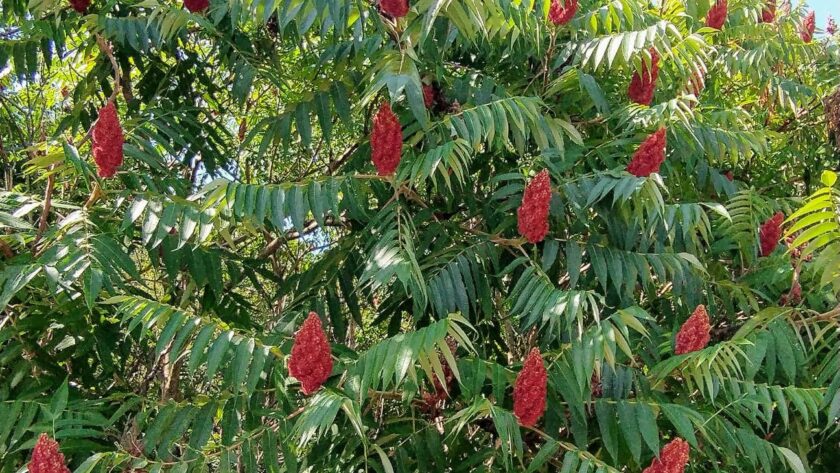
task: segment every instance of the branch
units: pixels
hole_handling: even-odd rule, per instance
[[[799,119],[812,112],[821,105],[821,101],[815,99],[812,104],[808,109],[800,111],[789,118],[781,125],[776,129],[776,132],[783,132],[787,130],[789,126]]]
[[[327,167],[327,174],[331,175],[347,161],[350,157],[358,148],[358,142],[344,152],[339,158],[335,160],[330,162]]]
[[[310,233],[319,227],[318,225],[313,219],[305,223],[303,232],[299,232],[295,230],[290,231],[282,235],[277,237],[267,244],[264,249],[257,258],[261,260],[272,256],[280,247],[282,243],[300,238],[305,235]],[[330,219],[324,222],[324,226],[329,226],[340,227],[345,226],[343,222]]]
[[[0,240],[0,251],[6,259],[10,259],[14,257],[14,253],[10,246],[1,239]]]
[[[100,50],[106,55],[111,63],[114,73],[114,87],[111,95],[107,101],[114,101],[121,88],[121,75],[119,66],[113,54],[110,44],[99,34],[96,35],[96,40]]]
[[[45,191],[43,209],[40,218],[37,232],[32,244],[32,249],[34,255],[36,253],[38,245],[46,230],[48,217],[51,209],[51,200],[55,185],[55,175],[54,171],[57,164],[52,164],[48,170],[48,175],[47,186]]]

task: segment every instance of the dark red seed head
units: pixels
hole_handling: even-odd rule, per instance
[[[778,212],[773,216],[762,224],[759,229],[759,235],[761,256],[765,257],[770,255],[776,247],[782,235],[782,223],[784,219],[784,215],[780,212]]]
[[[392,175],[395,171],[401,159],[402,139],[402,130],[398,118],[393,112],[388,102],[383,102],[373,119],[373,123],[370,141],[372,155],[370,155],[379,175]]]
[[[564,25],[573,19],[578,9],[578,0],[551,0],[549,12],[549,20],[555,25]]]
[[[545,368],[538,348],[533,348],[526,359],[520,372],[515,382],[513,394],[514,404],[514,414],[522,426],[533,426],[542,416],[546,407],[547,379],[547,372]]]
[[[547,170],[542,170],[526,187],[522,201],[517,213],[519,233],[532,243],[537,243],[543,240],[548,232],[549,213],[551,197],[551,191],[550,178]]]
[[[400,18],[406,16],[409,10],[409,5],[407,0],[380,0],[380,10],[386,15],[392,18]]]
[[[675,354],[679,355],[704,349],[708,344],[710,340],[710,323],[708,315],[704,305],[698,305],[692,314],[681,327],[676,335]]]
[[[646,177],[653,173],[658,172],[665,159],[666,141],[666,129],[663,127],[652,134],[643,142],[634,154],[631,161],[627,167],[627,171],[638,177]]]
[[[689,461],[689,446],[687,442],[680,438],[675,438],[661,449],[658,458],[654,458],[650,466],[643,471],[643,473],[683,473]]]
[[[708,12],[706,19],[706,26],[717,29],[721,29],[726,20],[728,7],[727,0],[717,0]]]
[[[184,5],[189,11],[193,13],[197,13],[201,12],[205,10],[209,7],[209,0],[184,0]]]
[[[800,36],[804,43],[810,43],[813,39],[814,34],[815,30],[815,24],[816,20],[815,13],[812,9],[805,18],[800,28]]]
[[[81,13],[85,13],[88,7],[90,6],[91,0],[68,0],[71,6],[76,12]]]
[[[289,373],[301,382],[303,394],[310,394],[318,390],[332,372],[333,364],[330,345],[321,324],[320,317],[314,312],[310,312],[307,318],[296,335],[289,362]]]
[[[32,453],[31,459],[28,465],[28,469],[30,473],[70,473],[70,469],[66,466],[63,454],[59,451],[59,444],[54,440],[45,434],[41,434],[37,441]]]
[[[761,21],[765,23],[770,23],[774,22],[775,18],[776,8],[776,0],[766,0],[765,6],[761,14]]]
[[[656,86],[659,72],[659,63],[660,57],[655,49],[651,47],[650,51],[651,59],[649,67],[647,62],[643,62],[641,71],[634,73],[628,88],[628,95],[631,100],[639,104],[648,105],[651,103]]]
[[[123,162],[123,149],[124,137],[114,101],[109,101],[99,112],[99,116],[92,132],[93,156],[98,169],[99,176],[105,178],[113,177]]]

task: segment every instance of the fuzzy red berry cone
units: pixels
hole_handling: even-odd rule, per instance
[[[92,132],[93,157],[98,169],[99,176],[103,178],[109,178],[114,176],[117,169],[123,164],[123,149],[124,137],[114,101],[109,101],[99,112],[99,116]]]
[[[424,100],[424,104],[427,109],[431,109],[435,105],[436,99],[436,93],[435,89],[433,85],[424,84],[422,88],[423,96]]]
[[[660,58],[655,49],[651,48],[650,53],[651,57],[650,66],[648,66],[647,62],[643,62],[641,72],[635,72],[628,88],[628,95],[631,100],[639,104],[648,105],[651,103],[656,86],[659,70],[659,62]]]
[[[532,243],[537,243],[543,240],[548,232],[548,224],[551,195],[550,177],[547,170],[542,170],[526,187],[521,204],[517,211],[519,233]]]
[[[761,254],[762,257],[766,257],[772,253],[776,247],[782,234],[782,223],[784,219],[784,215],[780,212],[778,212],[759,227],[759,235]]]
[[[45,434],[41,434],[32,452],[32,456],[28,466],[29,473],[70,473],[70,469],[66,466],[63,454],[60,452],[58,443]]]
[[[592,398],[600,398],[603,394],[603,385],[599,376],[597,372],[593,372],[593,373],[590,379],[590,390]]]
[[[209,7],[209,0],[184,0],[184,5],[190,12],[195,13],[203,12],[205,10]]]
[[[766,0],[765,7],[762,11],[761,18],[762,22],[767,23],[771,23],[775,20],[776,4],[776,0]]]
[[[550,5],[549,14],[549,20],[555,25],[564,25],[573,19],[578,9],[578,0],[552,0]]]
[[[643,142],[634,154],[632,159],[627,167],[627,171],[638,177],[646,177],[653,173],[658,172],[665,159],[666,139],[666,129],[663,127],[652,134]]]
[[[644,473],[683,473],[688,463],[689,457],[689,446],[687,442],[680,438],[676,438],[661,449],[659,457],[653,459],[651,465],[642,472]]]
[[[812,9],[809,13],[804,20],[801,26],[800,36],[804,43],[809,43],[813,40],[813,36],[815,31],[815,13]]]
[[[71,6],[76,12],[80,13],[84,13],[90,5],[91,0],[68,0]]]
[[[724,174],[724,175],[728,181],[729,180],[730,182],[734,181],[734,175],[732,171],[731,170],[727,170]]]
[[[373,119],[373,123],[370,141],[373,162],[379,175],[386,176],[394,173],[401,159],[402,137],[402,132],[400,123],[397,117],[393,112],[389,103],[383,101],[379,110]]]
[[[710,340],[710,321],[705,306],[701,304],[697,306],[692,314],[681,327],[676,336],[675,350],[675,354],[680,355],[704,349],[708,344]]]
[[[528,427],[535,425],[543,414],[546,407],[547,373],[538,348],[533,348],[529,354],[515,382],[513,393],[514,405],[514,413],[521,425]]]
[[[308,395],[318,390],[331,374],[333,365],[330,346],[326,335],[323,330],[320,319],[315,312],[310,312],[297,334],[293,345],[289,362],[289,373],[301,382],[303,393]]]
[[[727,0],[717,0],[708,12],[706,19],[706,26],[717,29],[721,29],[726,20],[728,7]]]
[[[379,5],[382,12],[388,16],[394,18],[400,18],[405,16],[409,10],[409,5],[407,0],[381,0]]]

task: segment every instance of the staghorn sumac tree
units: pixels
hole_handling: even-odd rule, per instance
[[[840,45],[800,3],[762,0],[546,0],[526,2],[288,0],[84,1],[8,0],[0,12],[0,471],[289,472],[574,472],[837,471],[840,403],[840,225],[836,169],[840,143]]]

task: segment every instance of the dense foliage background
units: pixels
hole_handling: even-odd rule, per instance
[[[731,0],[722,30],[704,27],[709,0],[582,0],[574,19],[560,27],[547,21],[548,1],[420,0],[398,21],[381,15],[376,4],[358,0],[211,0],[208,11],[192,14],[177,1],[96,0],[80,15],[63,0],[3,0],[0,15],[0,412],[0,472],[20,471],[42,431],[57,439],[71,467],[83,471],[484,471],[641,471],[671,438],[682,437],[691,444],[689,471],[835,471],[840,460],[840,307],[840,199],[835,173],[840,155],[839,37],[820,33],[808,44],[800,36],[807,6],[780,2],[773,22],[760,22],[764,0]],[[332,348],[333,374],[319,391],[305,396],[286,367],[295,332],[311,310],[320,315]],[[534,428],[519,427],[513,414],[512,387],[524,357],[539,346],[548,372],[548,409]],[[114,98],[125,137],[125,161],[111,180],[98,177],[88,133],[109,97]],[[403,127],[402,161],[394,177],[377,176],[370,159],[371,118],[382,102],[390,102]],[[552,199],[548,238],[531,245],[517,231],[517,212],[526,182],[544,168],[550,172]],[[659,174],[640,179],[623,170],[641,141],[661,126],[667,127],[667,158]],[[707,349],[674,356],[674,334],[699,303],[711,316],[712,341]],[[632,104],[626,95],[631,76],[649,63],[651,47],[660,55],[660,74],[651,106]],[[778,211],[784,212],[787,241],[767,257],[759,257],[759,226]],[[437,96],[426,109],[423,84]]]

